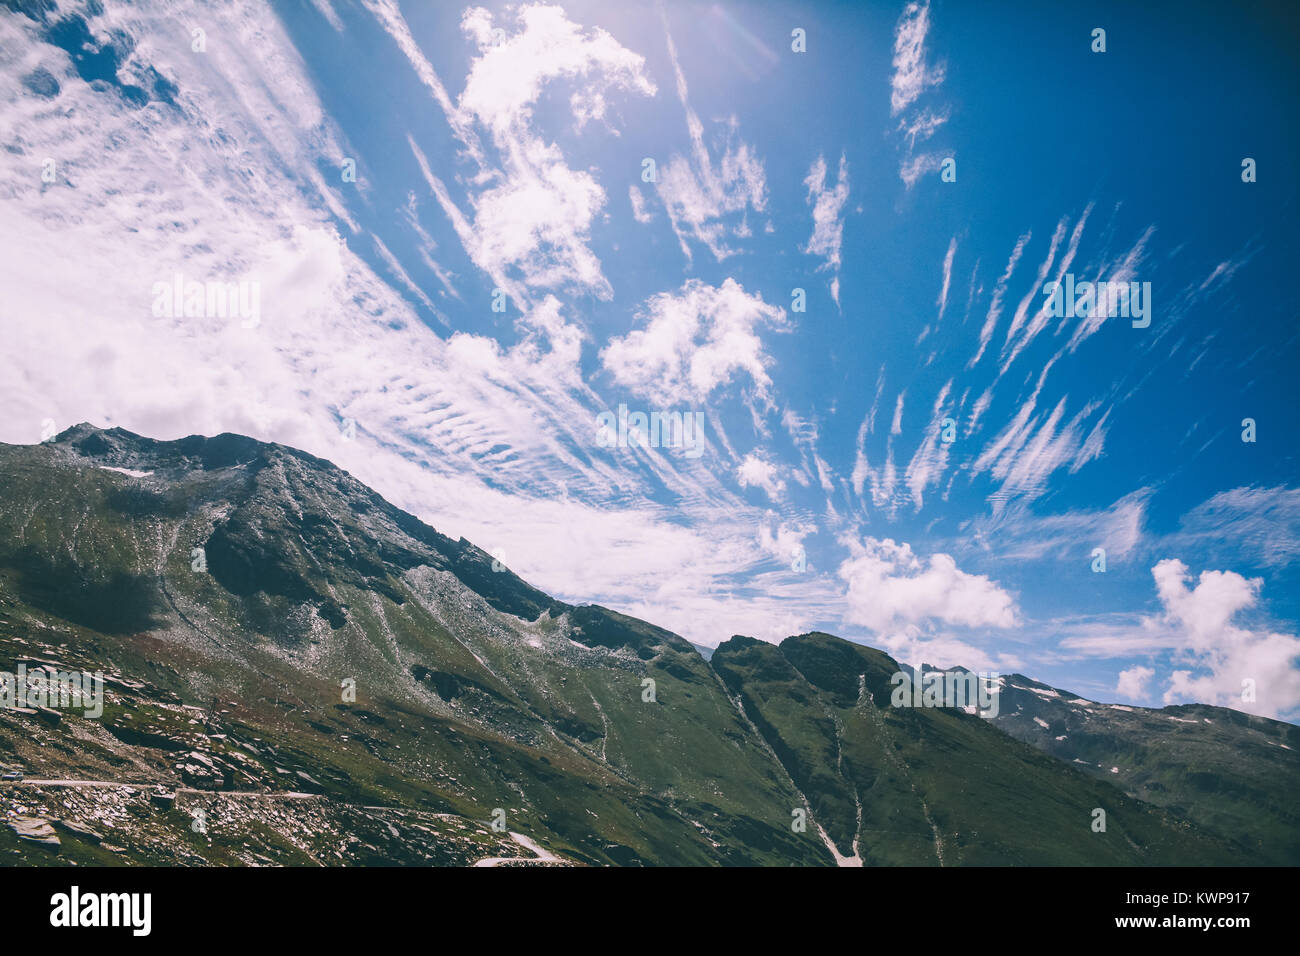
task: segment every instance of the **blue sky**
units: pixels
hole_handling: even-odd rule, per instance
[[[815,627],[886,648],[904,660],[1025,674],[1099,699],[1155,705],[1196,699],[1294,719],[1300,709],[1295,309],[1285,292],[1296,247],[1295,24],[1280,3],[1245,12],[1203,3],[1145,12],[1123,4],[820,3],[469,5],[328,0],[210,5],[178,2],[59,5],[45,14],[0,13],[6,140],[4,183],[4,441],[36,441],[47,426],[86,420],[162,437],[232,430],[297,446],[334,461],[445,532],[465,535],[559,598],[606,603],[712,646],[736,632],[774,640]],[[1150,284],[1150,323],[1050,316],[1043,284],[1065,277]],[[703,416],[703,449],[605,447],[596,416],[620,407]],[[189,282],[256,282],[261,312],[254,324],[224,314],[158,315],[151,289],[179,273]],[[1256,442],[1242,442],[1242,419],[1256,420]]]

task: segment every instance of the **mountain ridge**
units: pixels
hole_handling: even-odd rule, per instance
[[[41,445],[0,447],[0,644],[16,658],[38,641],[45,656],[108,658],[120,677],[102,723],[73,740],[59,735],[89,722],[72,716],[35,734],[45,753],[17,740],[31,718],[0,712],[0,761],[50,778],[131,765],[150,790],[195,791],[219,803],[242,788],[271,796],[302,785],[343,815],[374,807],[455,817],[460,840],[495,860],[523,851],[500,842],[511,831],[572,862],[724,864],[1241,862],[1230,832],[1200,823],[1139,799],[978,718],[946,711],[902,712],[889,706],[887,676],[901,667],[885,653],[826,634],[796,635],[776,645],[736,636],[705,657],[681,636],[606,607],[561,603],[528,584],[464,538],[454,540],[388,502],[341,469],[306,452],[233,434],[162,441],[79,424]],[[287,832],[302,823],[277,804],[283,828],[251,856],[240,848],[253,819],[222,832],[216,850],[179,834],[139,833],[127,860],[156,860],[184,852],[214,863],[297,859]],[[379,849],[352,846],[311,852],[330,862],[372,862]],[[440,859],[425,839],[426,858],[398,854],[394,862],[472,862],[468,857]],[[1090,813],[1109,806],[1110,830],[1093,833]],[[355,701],[340,700],[339,681],[355,681]],[[948,748],[946,769],[925,748]],[[345,840],[318,819],[321,839]],[[177,706],[203,711],[179,724]],[[486,827],[501,811],[506,829]]]

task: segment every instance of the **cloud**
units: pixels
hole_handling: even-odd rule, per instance
[[[846,156],[842,153],[839,163],[836,186],[832,189],[827,186],[827,167],[823,156],[819,156],[812,165],[804,183],[808,191],[807,200],[813,207],[814,229],[808,243],[803,250],[806,254],[820,256],[825,260],[819,269],[828,269],[834,271],[833,296],[838,307],[838,275],[841,264],[841,253],[843,226],[842,210],[848,199],[850,189]]]
[[[910,106],[927,88],[942,83],[944,76],[943,66],[931,67],[926,64],[925,43],[930,24],[928,3],[910,2],[905,8],[896,26],[891,83],[891,113],[896,116]]]
[[[666,40],[675,75],[678,95],[686,114],[690,148],[690,158],[675,154],[658,170],[656,186],[682,250],[688,261],[693,259],[688,238],[705,245],[716,260],[721,261],[737,252],[728,242],[728,237],[747,238],[752,233],[745,216],[750,208],[761,214],[766,210],[767,188],[763,164],[747,143],[737,140],[738,123],[733,115],[726,124],[726,138],[720,161],[715,165],[704,139],[704,126],[689,103],[687,83],[665,18]]]
[[[815,523],[797,520],[786,521],[773,512],[768,512],[758,529],[758,543],[761,549],[786,566],[791,565],[796,555],[804,551],[803,541],[817,531]]]
[[[653,213],[649,212],[646,206],[646,202],[640,190],[636,184],[629,184],[629,199],[633,212],[634,219],[640,224],[647,224],[653,221],[654,217]]]
[[[1047,298],[1043,298],[1032,319],[1028,319],[1029,307],[1034,299],[1043,295],[1044,282],[1066,233],[1068,217],[1063,217],[1059,222],[1051,242],[1047,258],[1040,267],[1036,280],[1022,300],[1008,329],[1002,352],[1000,373],[1004,373],[1016,358],[1047,326],[1051,317]],[[1068,246],[1059,263],[1053,281],[1060,283],[1073,264],[1087,222],[1093,207],[1090,203],[1075,224]],[[1045,364],[1049,368],[1056,360],[1055,356]],[[1132,277],[1130,272],[1124,272],[1126,282]],[[1078,346],[1071,344],[1068,351],[1073,351]],[[1016,335],[1023,328],[1024,332],[1017,340]],[[1101,324],[1097,319],[1093,331]],[[1116,272],[1117,282],[1120,273]]]
[[[941,441],[941,426],[952,385],[950,380],[940,391],[933,405],[929,423],[921,443],[906,469],[905,479],[911,499],[918,511],[924,504],[924,489],[939,482],[946,467],[951,445]]]
[[[420,50],[396,6],[386,0],[370,0],[371,9],[407,57],[444,112],[453,132],[480,169],[467,190],[470,207],[468,214],[455,203],[443,180],[435,176],[412,138],[410,144],[440,205],[450,218],[470,258],[503,288],[507,278],[531,292],[560,291],[612,298],[612,289],[590,244],[591,225],[605,205],[605,192],[589,170],[571,168],[558,145],[537,129],[533,112],[551,86],[562,83],[575,87],[568,103],[577,128],[605,117],[609,94],[654,96],[658,90],[644,72],[644,58],[624,48],[602,28],[584,30],[569,20],[560,6],[528,3],[512,11],[516,29],[511,34],[485,8],[469,7],[462,16],[462,29],[478,46],[480,54],[472,59],[464,89],[455,104]],[[495,162],[477,133],[482,130],[495,151]]]
[[[1147,683],[1155,676],[1155,669],[1148,667],[1136,665],[1120,672],[1116,687],[1116,692],[1123,700],[1138,701],[1145,699]]]
[[[529,131],[534,109],[547,86],[557,79],[586,81],[577,91],[579,108],[575,113],[581,123],[603,115],[603,95],[613,91],[653,96],[657,89],[644,72],[644,58],[626,49],[605,30],[596,28],[586,31],[568,19],[562,7],[537,3],[520,6],[513,14],[519,28],[512,34],[498,29],[492,13],[481,7],[467,8],[462,17],[462,30],[477,43],[481,54],[472,61],[458,108],[485,126],[498,144],[531,146],[535,138]]]
[[[984,550],[996,555],[999,560],[1038,562],[1045,560],[1086,563],[1091,561],[1091,552],[1094,547],[1106,548],[1108,565],[1121,563],[1133,556],[1142,544],[1147,507],[1153,493],[1152,488],[1142,488],[1118,500],[1107,509],[1075,509],[1052,515],[1035,515],[1023,502],[1009,504],[998,513],[978,516],[961,525],[963,534]]]
[[[760,452],[747,454],[736,470],[737,481],[742,488],[754,487],[762,489],[773,502],[777,501],[785,494],[786,483],[780,476],[781,468]]]
[[[939,307],[939,320],[943,317],[947,304],[953,263],[957,247],[957,237],[952,237],[943,263],[941,291],[936,303]]]
[[[944,157],[938,153],[916,153],[917,145],[930,139],[949,118],[948,108],[913,110],[916,102],[928,88],[939,86],[944,81],[945,70],[943,65],[928,65],[925,44],[930,26],[929,3],[910,2],[904,9],[895,29],[890,104],[891,116],[899,118],[897,128],[904,142],[899,175],[909,190],[924,174],[940,168]]]
[[[1266,567],[1284,567],[1300,560],[1300,488],[1272,487],[1240,487],[1218,493],[1186,514],[1180,521],[1180,529],[1166,539],[1165,544],[1172,549],[1185,549],[1203,555],[1208,551],[1232,553]]]
[[[944,157],[937,153],[928,153],[914,156],[908,155],[900,164],[900,177],[905,185],[909,189],[925,175],[941,168]]]
[[[1028,232],[1020,236],[1012,252],[1005,270],[996,284],[986,319],[979,336],[979,348],[966,367],[971,368],[979,361],[991,340],[1002,310],[1002,305],[1008,282],[1011,278],[1027,244],[1032,234]]]
[[[1168,629],[1174,649],[1173,663],[1187,665],[1173,670],[1163,700],[1167,704],[1183,701],[1199,701],[1270,716],[1288,714],[1300,707],[1300,670],[1296,670],[1300,652],[1300,638],[1263,629],[1251,629],[1234,623],[1234,619],[1257,604],[1262,586],[1261,579],[1248,579],[1232,571],[1202,571],[1194,586],[1189,586],[1190,574],[1186,565],[1178,559],[1163,559],[1151,569],[1164,615],[1143,622],[1150,629]],[[1249,699],[1246,681],[1253,685],[1255,700]]]
[[[1000,485],[990,498],[995,504],[995,510],[1002,508],[1008,500],[1019,497],[1032,501],[1045,491],[1048,478],[1059,469],[1066,468],[1073,474],[1101,454],[1109,411],[1085,434],[1085,422],[1101,405],[1091,402],[1063,424],[1067,399],[1063,397],[1046,417],[1034,415],[1035,403],[1033,399],[1023,405],[1016,415],[981,453],[971,467],[971,477],[988,472]]]
[[[767,369],[772,362],[758,333],[762,326],[784,331],[788,326],[785,309],[764,303],[760,295],[747,293],[739,283],[729,278],[718,288],[692,278],[676,293],[659,293],[648,300],[640,317],[645,326],[613,340],[600,352],[601,361],[617,383],[668,406],[684,402],[703,402],[715,388],[725,385],[742,373],[748,376],[758,394],[765,397],[771,384]]]
[[[1123,257],[1098,269],[1091,280],[1095,283],[1108,282],[1111,290],[1120,285],[1127,285],[1136,280],[1138,268],[1146,256],[1146,247],[1155,231],[1155,226],[1147,228]],[[1087,339],[1099,330],[1116,304],[1102,296],[1091,311],[1090,315],[1081,318],[1067,346],[1071,354]]]
[[[986,626],[1008,628],[1017,624],[1017,612],[1013,597],[986,576],[969,574],[959,569],[951,556],[936,552],[924,563],[907,544],[867,537],[860,543],[852,539],[846,540],[852,555],[840,565],[838,575],[848,586],[846,620],[877,633],[886,633],[926,621],[966,627]]]

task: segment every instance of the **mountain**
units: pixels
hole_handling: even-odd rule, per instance
[[[1293,866],[1300,858],[1300,815],[1293,796],[1300,791],[1300,727],[1226,708],[1195,704],[1153,709],[1098,703],[1015,674],[1003,678],[999,714],[992,722],[1002,730],[1095,777],[1111,781],[1131,795],[1171,811],[1241,845],[1252,862]]]
[[[106,702],[98,719],[68,708],[0,708],[0,764],[27,779],[0,782],[9,827],[0,829],[0,860],[26,863],[812,865],[834,864],[1241,863],[1240,842],[1178,810],[1127,794],[1113,781],[1040,751],[982,719],[954,710],[892,708],[888,680],[900,666],[881,652],[819,633],[771,645],[737,636],[719,647],[709,662],[681,636],[597,605],[567,605],[532,587],[469,542],[445,537],[327,462],[296,450],[231,434],[164,442],[81,424],[38,446],[0,446],[0,666],[105,672]],[[1106,811],[1106,832],[1092,832],[1095,809]]]
[[[713,665],[785,767],[842,856],[853,857],[865,864],[995,865],[1224,863],[1224,847],[1186,824],[1056,760],[1007,738],[984,718],[954,708],[892,707],[892,677],[901,667],[885,653],[820,633],[788,638],[778,646],[744,637],[733,638],[715,651]],[[1092,832],[1096,808],[1106,811],[1106,832]]]

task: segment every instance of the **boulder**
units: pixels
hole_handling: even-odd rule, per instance
[[[9,825],[20,839],[40,845],[57,851],[61,843],[49,821],[39,817],[17,816],[9,820]]]

